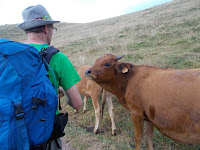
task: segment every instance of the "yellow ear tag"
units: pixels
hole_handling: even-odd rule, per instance
[[[125,67],[122,71],[122,73],[124,73],[128,72],[128,69]]]

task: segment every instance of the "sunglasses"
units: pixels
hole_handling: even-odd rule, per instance
[[[57,28],[56,28],[53,26],[52,25],[53,30],[53,34],[55,34],[57,30]]]

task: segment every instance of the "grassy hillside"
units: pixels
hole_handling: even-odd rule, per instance
[[[112,53],[116,55],[126,55],[121,61],[131,62],[137,64],[151,65],[160,67],[187,68],[193,68],[200,67],[200,0],[176,0],[171,2],[141,11],[117,17],[85,24],[64,23],[56,24],[55,25],[58,29],[57,33],[53,36],[53,40],[52,44],[66,54],[77,69],[84,64],[88,64],[92,65],[97,58],[107,53]],[[64,111],[68,111],[70,116],[70,120],[66,129],[66,140],[74,147],[81,150],[92,149],[134,149],[134,141],[133,137],[134,133],[134,128],[131,121],[130,113],[124,109],[121,105],[114,101],[115,113],[115,117],[117,128],[117,136],[111,136],[111,125],[107,109],[105,109],[105,114],[100,126],[101,131],[97,136],[92,133],[95,119],[94,112],[91,101],[88,102],[88,110],[86,114],[83,114],[81,110],[78,114],[74,114],[73,110],[63,102]],[[200,146],[194,145],[186,145],[175,142],[165,137],[155,130],[154,143],[155,149],[186,149],[200,149]],[[26,41],[26,35],[14,25],[5,25],[0,27],[0,37],[22,42]],[[145,143],[142,149],[146,149]]]

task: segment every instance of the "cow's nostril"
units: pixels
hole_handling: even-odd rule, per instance
[[[85,73],[85,75],[89,75],[92,71],[90,70],[86,70]]]

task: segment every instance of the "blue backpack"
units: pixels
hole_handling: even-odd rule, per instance
[[[29,150],[32,146],[39,145],[47,141],[51,135],[53,130],[55,114],[56,112],[58,100],[56,92],[50,81],[49,81],[47,72],[43,63],[42,58],[37,49],[29,45],[15,42],[5,39],[0,39],[0,150]]]

